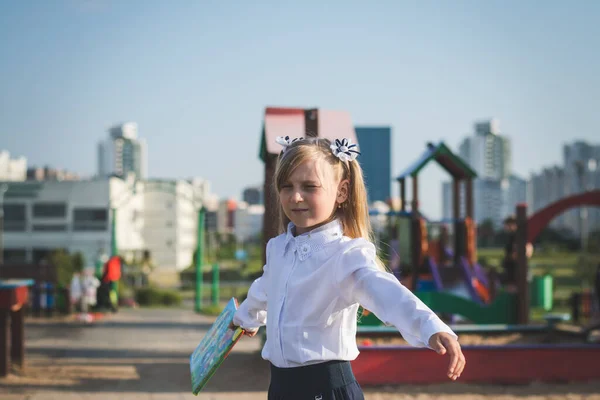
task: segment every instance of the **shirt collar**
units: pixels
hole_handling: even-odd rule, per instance
[[[284,245],[286,252],[290,243],[294,249],[304,244],[308,244],[312,248],[319,247],[327,243],[340,239],[343,235],[342,223],[337,219],[303,234],[294,237],[293,233],[294,224],[290,222],[288,225]]]

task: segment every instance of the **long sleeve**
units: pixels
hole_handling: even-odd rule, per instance
[[[429,347],[429,340],[433,334],[440,332],[446,332],[456,337],[455,333],[428,307],[408,289],[401,284],[392,274],[380,270],[375,261],[375,247],[369,242],[363,239],[354,239],[348,249],[342,256],[338,265],[339,269],[338,278],[340,289],[348,301],[358,303],[373,313],[385,323],[396,327],[409,344],[416,347]]]
[[[250,287],[246,298],[239,307],[233,318],[234,324],[248,330],[253,330],[257,329],[261,326],[266,325],[267,319],[267,296],[268,268],[268,257],[270,240],[266,246],[267,258],[267,262],[263,268],[263,275],[255,280]]]

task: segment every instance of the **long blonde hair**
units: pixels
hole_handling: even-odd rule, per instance
[[[367,193],[361,167],[357,161],[343,161],[334,155],[330,147],[331,143],[328,139],[311,137],[293,142],[278,158],[274,175],[273,187],[279,200],[279,191],[296,168],[305,162],[312,160],[323,162],[331,166],[337,182],[348,179],[349,183],[348,199],[342,203],[340,208],[336,209],[332,215],[332,219],[340,219],[344,235],[353,239],[362,238],[374,243],[374,237],[369,216]],[[280,233],[285,232],[290,221],[285,214],[280,202],[278,212]],[[381,269],[386,269],[382,261],[376,256],[376,260]]]

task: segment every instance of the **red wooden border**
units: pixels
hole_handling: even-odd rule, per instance
[[[537,381],[546,382],[564,382],[600,380],[600,345],[565,345],[561,346],[542,345],[529,347],[521,346],[463,346],[463,352],[468,363],[458,381],[468,383],[521,384]],[[392,384],[424,384],[450,382],[446,375],[449,360],[448,356],[441,356],[428,349],[400,347],[375,348],[363,347],[358,358],[352,362],[353,372],[362,386]]]

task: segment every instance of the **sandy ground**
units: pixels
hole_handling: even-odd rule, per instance
[[[27,341],[27,367],[23,372],[16,371],[9,377],[0,379],[0,400],[75,399],[175,399],[254,400],[265,399],[269,379],[268,364],[258,356],[260,341],[256,338],[244,338],[198,397],[191,395],[188,357],[212,321],[185,310],[124,310],[118,314],[96,324],[88,326],[71,322],[28,321],[26,329]],[[581,384],[532,384],[523,386],[467,385],[456,381],[441,385],[418,386],[411,385],[365,388],[365,398],[374,400],[493,399],[600,399],[600,382]],[[511,341],[519,338],[511,336]]]

